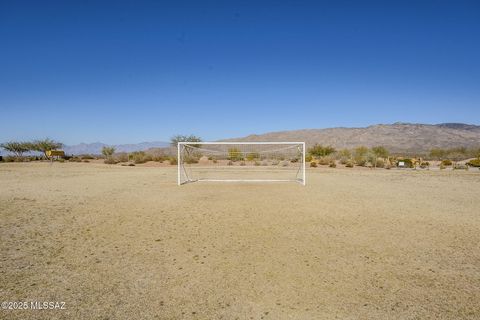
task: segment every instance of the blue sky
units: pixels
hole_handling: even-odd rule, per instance
[[[480,124],[480,2],[476,1],[204,1],[183,2],[179,1],[0,1],[0,141],[49,137],[71,144],[98,141],[112,144],[167,140],[173,135],[194,133],[208,140],[290,129],[363,126],[379,123],[408,122],[426,123],[461,122]]]

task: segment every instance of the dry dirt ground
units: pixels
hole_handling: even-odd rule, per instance
[[[195,183],[176,186],[176,168],[126,167],[79,163],[14,163],[0,165],[0,301],[66,301],[66,310],[0,310],[0,319],[480,319],[480,172],[429,172],[317,168],[308,170],[306,187],[294,183],[252,184]]]

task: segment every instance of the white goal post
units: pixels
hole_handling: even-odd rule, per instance
[[[305,142],[179,142],[177,147],[178,157],[178,185],[193,182],[212,181],[219,182],[282,182],[293,181],[305,185],[306,181],[305,168]]]

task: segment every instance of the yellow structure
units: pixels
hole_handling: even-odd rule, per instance
[[[65,156],[65,152],[62,150],[49,150],[45,152],[48,157],[56,156],[60,157],[64,157]]]

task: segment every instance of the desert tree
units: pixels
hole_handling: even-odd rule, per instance
[[[171,146],[177,147],[179,141],[180,142],[202,142],[202,139],[199,137],[192,134],[190,135],[177,135],[173,136],[170,140],[171,142]]]
[[[42,152],[47,159],[49,159],[47,152],[48,151],[61,149],[63,147],[63,143],[47,138],[46,139],[40,140],[36,140],[31,143],[31,149],[35,151]]]
[[[171,141],[170,143],[172,147],[177,147],[179,142],[202,142],[201,138],[192,134],[188,135],[177,135],[173,136],[170,140]],[[190,148],[185,150],[187,155],[187,156],[191,156]],[[201,145],[191,144],[192,147],[198,147]]]
[[[115,147],[111,147],[105,146],[102,149],[102,153],[105,157],[106,158],[104,162],[107,164],[115,164],[115,162],[113,159],[113,155],[115,152]]]
[[[371,151],[374,157],[374,166],[376,169],[378,158],[387,158],[389,154],[388,150],[385,147],[381,146],[376,146],[371,149]]]
[[[115,151],[115,147],[111,147],[105,146],[102,148],[102,154],[107,158],[111,158],[113,155]]]
[[[23,154],[32,150],[32,146],[31,143],[25,142],[9,141],[11,142],[7,142],[0,144],[0,147],[9,152],[13,153],[17,158],[22,158]]]

